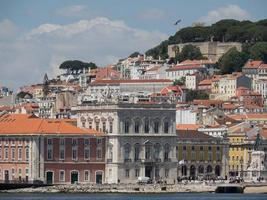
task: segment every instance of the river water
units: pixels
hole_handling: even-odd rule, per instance
[[[173,194],[175,193],[169,194],[21,194],[7,194],[0,193],[0,200],[58,200],[214,200],[267,200],[267,194],[225,194],[203,193],[179,193]]]

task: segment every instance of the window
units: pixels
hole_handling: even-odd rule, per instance
[[[53,150],[50,146],[50,149],[48,146],[47,154],[47,158],[48,160],[52,160],[53,158]]]
[[[104,132],[106,131],[106,122],[102,122],[103,133]]]
[[[30,158],[29,152],[29,148],[26,148],[25,153],[26,162],[27,161],[29,161],[29,156]]]
[[[134,148],[135,149],[134,156],[135,161],[139,160],[140,149],[140,145],[138,144],[136,144]]]
[[[159,131],[159,121],[155,120],[157,121],[154,121],[154,133],[158,133]]]
[[[196,154],[194,150],[192,153],[191,151],[191,160],[194,161],[196,160]]]
[[[65,145],[65,139],[64,138],[60,138],[60,145]]]
[[[60,182],[64,182],[65,180],[65,171],[64,170],[60,170],[59,173],[59,175],[60,179],[59,177]]]
[[[101,147],[97,147],[97,159],[100,160],[102,159],[102,148]]]
[[[125,133],[129,133],[129,128],[130,124],[129,121],[125,121],[124,124],[124,131]]]
[[[208,161],[212,161],[212,153],[210,152],[208,152]]]
[[[2,148],[0,148],[0,160],[2,160]]]
[[[50,137],[50,139],[47,139],[47,144],[49,145],[53,145],[53,141]]]
[[[8,154],[9,154],[8,150],[10,149],[6,148],[5,147],[5,151],[4,156],[5,154],[4,159],[7,160],[8,158]]]
[[[204,161],[204,152],[202,150],[200,153],[200,161]]]
[[[183,146],[183,151],[186,151],[186,146]]]
[[[139,133],[140,122],[141,121],[137,120],[136,119],[134,129],[135,133]]]
[[[12,175],[15,175],[15,170],[16,169],[12,168]]]
[[[135,177],[139,177],[140,171],[140,169],[135,169]]]
[[[160,177],[160,170],[157,166],[155,169],[155,177],[158,178]]]
[[[109,122],[109,133],[113,133],[113,122]]]
[[[25,170],[26,175],[30,174],[29,173],[29,169],[27,167]]]
[[[145,121],[145,128],[144,129],[145,133],[149,133],[149,120],[147,118]]]
[[[217,152],[216,155],[216,160],[219,161],[221,160],[221,156],[220,152]]]
[[[72,139],[72,145],[75,146],[79,143],[78,142],[77,139]]]
[[[85,160],[89,160],[90,158],[90,148],[88,147],[87,146],[84,150],[84,158]]]
[[[202,146],[200,146],[200,151],[203,151],[204,149],[204,147]]]
[[[18,160],[22,160],[22,148],[19,148],[18,151]]]
[[[169,123],[170,122],[166,121],[164,123],[164,133],[168,133],[169,129]]]
[[[125,177],[128,178],[129,178],[129,171],[131,170],[127,169],[125,171]]]
[[[85,182],[89,182],[90,180],[90,172],[87,170],[85,170],[84,173],[84,180]]]
[[[90,144],[90,140],[87,138],[84,139],[84,144],[85,146],[89,146]]]
[[[210,147],[209,145],[208,150],[211,151],[212,149],[211,145]]]
[[[130,159],[130,149],[131,151],[130,147],[131,148],[130,144],[126,144],[124,147],[124,159],[126,160]]]
[[[77,149],[78,148],[74,147],[72,149],[72,160],[77,160],[78,159],[77,154]]]
[[[101,138],[97,138],[97,145],[102,145],[102,139]]]
[[[170,144],[169,146],[169,144],[165,144],[164,149],[164,160],[169,160]]]
[[[217,151],[220,151],[220,146],[217,146]]]
[[[63,160],[65,159],[65,146],[60,146],[60,158],[58,159]]]
[[[19,175],[23,174],[22,173],[22,169],[20,167],[18,170]]]
[[[11,151],[11,159],[14,160],[15,160],[15,148],[12,148]]]

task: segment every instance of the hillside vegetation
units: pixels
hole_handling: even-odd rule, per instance
[[[168,58],[167,49],[168,45],[171,44],[183,43],[192,42],[201,42],[213,40],[213,41],[228,42],[238,42],[245,43],[248,48],[258,42],[267,42],[267,19],[261,20],[256,22],[246,21],[241,21],[230,19],[222,20],[215,23],[210,26],[197,26],[187,27],[180,30],[174,35],[169,37],[169,39],[164,41],[157,46],[147,51],[146,55],[156,58],[160,57],[164,59]]]

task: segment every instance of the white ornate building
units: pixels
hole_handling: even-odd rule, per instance
[[[107,135],[106,160],[106,173],[105,182],[110,183],[136,183],[138,177],[150,177],[155,181],[160,180],[172,183],[177,176],[176,138],[175,121],[175,105],[171,104],[150,104],[152,103],[140,104],[120,103],[101,103],[88,104],[83,103],[72,109],[77,113],[78,119],[78,126],[81,127],[91,128],[105,132]]]

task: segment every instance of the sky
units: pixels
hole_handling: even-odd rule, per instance
[[[21,86],[41,82],[46,72],[51,79],[60,73],[58,66],[66,60],[72,60],[76,59],[88,62],[94,62],[99,66],[104,66],[108,64],[114,64],[118,59],[126,57],[136,51],[143,53],[147,50],[155,46],[172,35],[179,29],[187,26],[191,26],[193,22],[204,22],[207,26],[221,19],[227,19],[248,20],[255,21],[267,18],[267,0],[261,0],[144,0],[140,1],[120,0],[22,0],[0,0],[0,84],[16,90]],[[175,27],[174,22],[181,18],[181,22]]]

